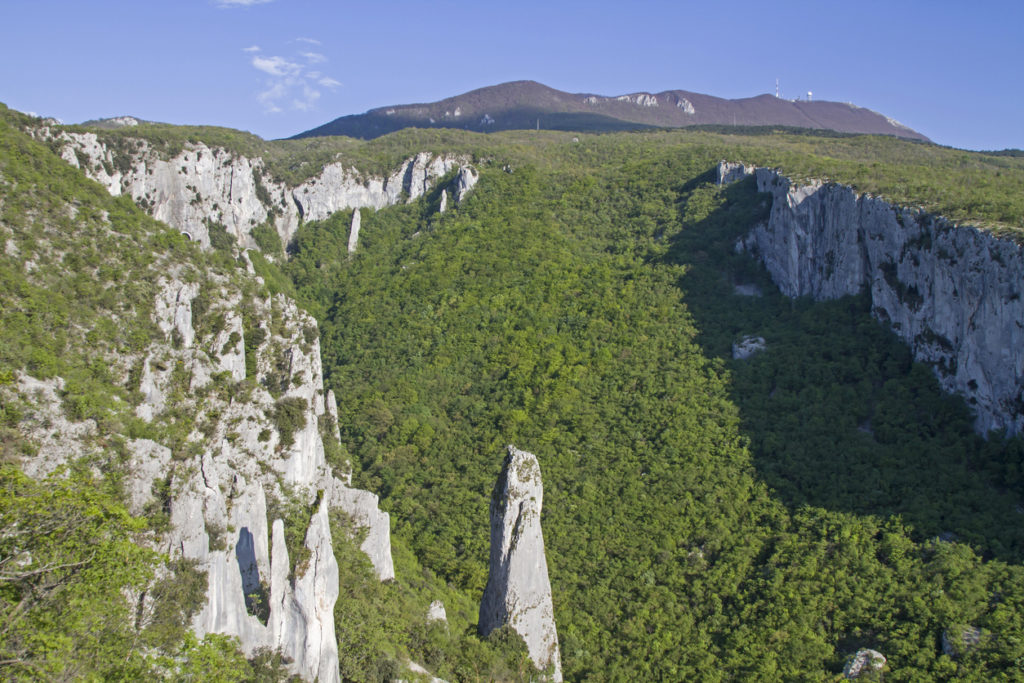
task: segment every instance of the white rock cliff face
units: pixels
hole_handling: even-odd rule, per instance
[[[759,256],[782,292],[790,297],[809,296],[822,301],[868,290],[874,316],[887,324],[911,346],[916,359],[931,364],[944,390],[962,394],[976,412],[976,429],[981,432],[1005,429],[1010,435],[1024,430],[1024,248],[1018,243],[975,228],[955,226],[946,219],[855,192],[848,186],[821,182],[797,187],[774,170],[759,168],[755,171],[758,189],[773,196],[769,221],[754,228],[739,245]],[[735,177],[734,169],[720,169],[720,176]]]
[[[490,505],[491,541],[489,576],[480,607],[479,630],[484,636],[506,624],[510,625],[526,642],[531,659],[539,669],[553,668],[552,681],[562,681],[559,649],[540,518],[543,499],[543,491],[539,465],[534,455],[509,445],[507,457]]]
[[[292,188],[273,180],[260,158],[251,159],[200,143],[190,144],[173,158],[163,159],[143,138],[133,141],[128,152],[111,150],[93,133],[73,133],[45,127],[36,132],[39,137],[64,141],[61,157],[104,185],[112,195],[127,194],[157,219],[166,222],[206,248],[210,248],[210,222],[221,224],[242,248],[257,248],[251,233],[254,227],[271,221],[284,245],[290,241],[303,220],[321,220],[338,211],[362,208],[380,209],[403,200],[412,201],[429,191],[442,177],[456,169],[462,169],[453,183],[457,201],[461,201],[479,177],[465,157],[422,153],[408,159],[387,177],[366,177],[357,170],[338,162],[326,165],[318,175]]]
[[[221,330],[194,330],[190,305],[202,288],[197,283],[185,284],[170,276],[160,284],[154,316],[168,343],[150,348],[143,365],[151,371],[138,414],[148,420],[160,420],[173,392],[174,373],[158,368],[190,368],[188,400],[194,402],[197,429],[187,439],[196,449],[173,454],[158,443],[146,440],[132,441],[131,474],[126,483],[132,508],[141,511],[153,498],[153,483],[164,480],[169,491],[170,530],[165,534],[161,551],[196,560],[208,577],[207,599],[192,625],[198,635],[213,632],[237,636],[247,655],[261,647],[277,648],[292,661],[292,670],[306,680],[339,681],[333,610],[338,594],[338,573],[329,521],[329,510],[340,507],[359,524],[370,528],[362,548],[371,558],[380,578],[393,578],[388,515],[378,509],[376,495],[349,488],[347,481],[335,477],[325,457],[324,439],[337,439],[336,410],[333,393],[325,397],[316,322],[283,296],[250,302],[263,339],[254,350],[256,376],[246,380],[245,348],[238,297],[208,282],[203,286],[211,303],[203,315],[223,322]],[[303,549],[291,559],[285,541],[285,524],[300,524]],[[277,416],[282,404],[300,406],[287,439]],[[308,511],[308,516],[280,519],[281,504],[290,501]]]

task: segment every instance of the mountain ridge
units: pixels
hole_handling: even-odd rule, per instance
[[[776,126],[835,131],[843,133],[890,135],[929,142],[927,137],[885,115],[848,103],[785,99],[766,94],[745,98],[727,99],[680,89],[667,90],[656,93],[641,91],[612,96],[589,93],[567,93],[534,81],[524,80],[483,87],[433,102],[390,105],[371,109],[364,113],[342,116],[322,125],[295,135],[292,139],[317,136],[336,135],[370,139],[408,127],[458,128],[483,132],[530,128],[560,130],[604,131],[683,127],[705,125]]]

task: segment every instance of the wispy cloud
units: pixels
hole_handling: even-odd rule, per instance
[[[246,7],[268,3],[273,0],[215,0],[216,5],[223,8],[238,7]]]
[[[289,109],[299,111],[309,111],[314,109],[321,96],[324,89],[332,90],[341,86],[341,82],[311,66],[326,63],[329,59],[319,52],[301,51],[296,56],[288,58],[275,55],[265,55],[257,45],[242,50],[251,54],[250,64],[265,77],[262,89],[256,95],[256,99],[267,113],[276,113]],[[299,38],[292,42],[319,44],[319,41],[309,38]]]
[[[304,37],[300,37],[295,39],[296,42],[300,42],[315,45],[322,45],[321,41],[312,38]]]
[[[259,70],[273,76],[291,76],[300,74],[302,69],[301,65],[288,61],[282,57],[276,56],[268,57],[254,56],[252,59],[252,65]]]

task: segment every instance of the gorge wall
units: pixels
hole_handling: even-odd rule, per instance
[[[769,219],[755,227],[736,245],[759,257],[784,295],[825,300],[868,291],[874,317],[885,323],[910,345],[916,359],[931,365],[944,390],[961,394],[976,412],[976,429],[984,434],[993,429],[1016,435],[1024,428],[1024,252],[1020,243],[976,228],[956,225],[947,219],[913,208],[896,206],[880,198],[858,193],[846,185],[818,182],[798,186],[777,171],[722,162],[717,170],[720,184],[754,174],[758,191],[772,195]]]
[[[304,680],[339,681],[334,615],[339,582],[330,521],[332,510],[340,510],[367,533],[361,546],[381,580],[394,578],[388,514],[377,509],[377,495],[349,487],[346,463],[334,458],[335,472],[325,453],[338,438],[336,399],[324,391],[317,322],[284,296],[247,295],[237,280],[173,270],[159,280],[153,318],[165,340],[147,346],[140,357],[120,359],[118,365],[136,368],[138,401],[134,413],[153,428],[149,438],[128,439],[124,489],[133,515],[167,513],[167,529],[152,541],[172,559],[190,559],[208,578],[206,597],[191,626],[197,634],[220,633],[238,637],[247,656],[262,648],[279,650]],[[35,456],[24,463],[27,474],[41,477],[88,451],[97,431],[92,422],[67,422],[60,400],[61,380],[40,381],[26,375],[19,378],[19,391],[34,402],[40,420],[52,426]],[[138,613],[142,621],[152,606],[146,594],[138,595]],[[175,425],[183,425],[183,439],[167,436]]]
[[[355,208],[381,209],[405,199],[410,202],[430,191],[442,177],[458,169],[449,189],[458,203],[477,182],[478,175],[465,156],[420,153],[406,160],[388,176],[367,176],[341,162],[326,164],[319,174],[293,187],[274,179],[261,158],[249,158],[222,148],[191,142],[172,158],[164,158],[145,138],[131,138],[118,149],[112,149],[94,133],[69,132],[44,126],[35,131],[35,136],[58,144],[62,158],[105,186],[112,195],[126,194],[155,218],[176,228],[209,249],[211,223],[223,226],[242,248],[257,248],[252,229],[265,224],[272,225],[286,246],[303,220],[323,220],[335,212]]]

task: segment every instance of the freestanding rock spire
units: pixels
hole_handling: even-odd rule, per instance
[[[355,252],[357,248],[359,233],[361,225],[361,213],[359,208],[355,208],[352,215],[349,240],[348,243],[348,253],[351,254]]]
[[[485,636],[495,629],[507,624],[525,640],[532,662],[540,669],[553,668],[552,681],[562,681],[559,650],[540,519],[543,495],[540,468],[535,456],[510,445],[501,476],[493,493],[490,507],[491,541],[489,579],[482,599],[479,618],[479,632]]]

